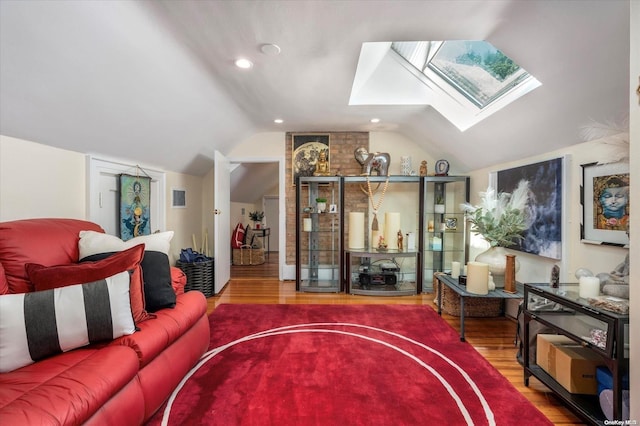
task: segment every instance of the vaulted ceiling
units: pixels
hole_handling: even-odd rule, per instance
[[[253,133],[270,131],[394,131],[405,135],[436,157],[447,158],[460,173],[581,143],[580,127],[592,121],[620,121],[628,115],[629,55],[629,0],[387,1],[383,0],[303,1],[208,1],[204,0],[162,1],[29,1],[1,0],[0,5],[0,133],[71,150],[129,159],[175,171],[199,175],[211,168],[214,149],[225,153]],[[487,40],[535,76],[543,85],[463,133],[429,105],[348,105],[363,42],[448,39]],[[232,62],[241,55],[255,62],[250,70],[238,70]],[[279,55],[264,54],[260,47],[271,42],[282,48]],[[371,117],[381,118],[378,124],[369,123]],[[274,124],[274,118],[283,118],[284,124]]]

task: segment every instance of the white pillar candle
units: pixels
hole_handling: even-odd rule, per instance
[[[364,232],[365,228],[364,221],[364,212],[349,212],[349,248],[360,249],[365,247],[364,238]]]
[[[474,261],[467,264],[468,273],[467,274],[467,283],[466,288],[468,292],[478,294],[488,294],[489,265],[485,263],[477,262]]]
[[[312,219],[310,218],[304,218],[303,221],[303,231],[306,232],[311,232],[312,230]]]
[[[584,276],[579,278],[579,296],[582,298],[593,298],[599,296],[600,292],[600,279],[597,277],[590,277]]]
[[[400,229],[400,212],[389,212],[385,214],[384,237],[389,249],[397,249],[398,247],[397,234]]]
[[[460,270],[461,266],[460,262],[454,261],[452,261],[451,266],[451,277],[454,278],[458,278],[460,275]]]

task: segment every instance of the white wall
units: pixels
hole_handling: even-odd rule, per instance
[[[369,135],[369,152],[386,152],[390,154],[391,158],[391,163],[389,167],[389,174],[394,175],[401,175],[401,156],[407,156],[411,157],[412,168],[418,175],[421,161],[426,160],[429,175],[433,173],[436,159],[414,142],[400,134],[391,132],[371,132]]]
[[[231,202],[231,226],[233,230],[238,223],[242,223],[245,228],[247,224],[254,225],[249,217],[249,212],[263,209],[262,207],[252,203],[247,203]],[[241,213],[244,208],[244,215]]]
[[[0,221],[6,221],[31,218],[56,217],[88,220],[86,193],[87,181],[86,158],[85,154],[51,147],[36,143],[0,135]],[[181,248],[192,246],[190,241],[193,233],[199,236],[204,228],[203,211],[205,205],[203,178],[176,173],[167,173],[167,229],[175,231],[171,245],[172,261],[177,259]],[[186,209],[174,209],[170,207],[171,199],[170,188],[187,189],[187,196],[192,198]]]
[[[167,172],[166,176],[167,186],[166,190],[167,194],[166,228],[169,230],[174,230],[174,236],[171,243],[171,253],[174,260],[178,260],[181,248],[193,247],[192,236],[195,235],[198,248],[201,246],[203,237],[202,234],[204,229],[202,225],[203,207],[203,182],[202,177],[171,172]],[[174,208],[171,206],[172,202],[172,189],[180,189],[186,191],[186,208]]]
[[[212,168],[209,173],[202,178],[202,190],[201,195],[202,199],[201,212],[202,213],[200,225],[202,230],[205,230],[208,236],[209,248],[211,251],[210,255],[213,256],[213,250],[215,249],[214,226],[214,216],[213,212],[214,208],[214,171]]]
[[[10,137],[0,135],[0,221],[6,221],[29,218],[60,217],[86,219],[87,210],[86,197],[86,167],[84,154],[68,151]]]
[[[239,157],[237,158],[248,157],[285,157],[285,148],[286,132],[263,132],[255,134],[235,145],[230,152],[224,156],[230,158]]]
[[[632,193],[630,197],[631,211],[640,213],[640,94],[636,92],[640,79],[640,1],[630,1],[630,76],[629,84],[630,120],[630,147],[631,169],[630,173]],[[640,214],[632,213],[630,219],[630,225],[631,245],[630,249],[631,269],[631,281],[634,285],[630,285],[630,322],[633,333],[630,333],[630,356],[637,360],[640,356],[640,335],[637,330],[640,325],[640,288],[637,283],[640,276],[637,262],[640,257]],[[630,419],[640,420],[640,378],[640,363],[636,362],[630,363],[630,380],[631,396]]]
[[[561,268],[561,282],[577,282],[574,271],[582,266],[589,269],[595,274],[602,272],[609,272],[624,259],[627,253],[627,249],[618,247],[600,246],[582,243],[580,237],[580,227],[582,212],[580,201],[580,187],[582,180],[582,169],[580,165],[594,162],[603,157],[611,150],[611,146],[597,141],[576,145],[539,156],[531,157],[508,163],[495,165],[490,168],[478,170],[471,173],[471,204],[479,203],[479,192],[485,191],[489,183],[489,173],[560,157],[566,156],[565,167],[568,172],[566,186],[563,191],[569,195],[565,198],[569,201],[563,206],[563,223],[566,252],[562,254],[564,262],[517,251],[510,251],[517,256],[521,266],[516,279],[522,282],[548,282],[553,265],[558,264]],[[470,260],[489,246],[483,245],[471,248]]]

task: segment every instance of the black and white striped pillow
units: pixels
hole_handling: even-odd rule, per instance
[[[11,371],[47,357],[100,341],[111,340],[124,335],[133,334],[135,329],[129,296],[129,272],[125,271],[99,281],[22,294],[0,295],[0,373]]]

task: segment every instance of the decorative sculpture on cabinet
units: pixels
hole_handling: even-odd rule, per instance
[[[362,165],[362,175],[371,175],[375,171],[378,176],[388,176],[388,169],[390,161],[390,155],[387,153],[379,153],[381,152],[369,153],[365,147],[359,147],[354,152],[355,159]]]

